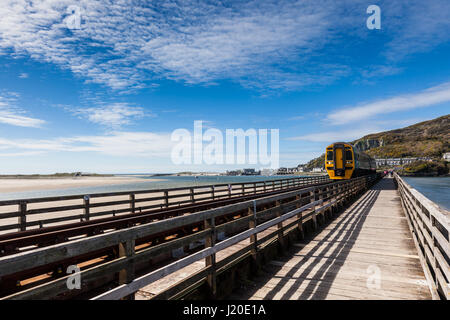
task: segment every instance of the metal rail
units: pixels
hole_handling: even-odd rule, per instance
[[[450,295],[450,269],[449,265],[450,257],[449,232],[450,232],[449,217],[449,212],[440,208],[430,200],[409,185],[396,173],[394,173],[395,180],[398,185],[398,190],[400,194],[402,205],[407,217],[409,226],[419,255],[424,272],[432,294],[433,299],[449,299]]]

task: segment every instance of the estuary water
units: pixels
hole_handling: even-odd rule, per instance
[[[442,208],[450,211],[450,177],[402,177],[406,182],[429,199],[434,202]]]
[[[295,176],[290,175],[276,176],[150,176],[140,175],[138,176],[128,175],[132,177],[138,177],[141,181],[130,183],[96,186],[82,187],[61,189],[49,190],[38,190],[18,192],[6,192],[0,193],[0,200],[9,200],[35,198],[57,196],[113,192],[128,191],[147,190],[182,187],[206,185],[236,183],[263,181],[282,179],[296,177],[302,177],[297,175]]]

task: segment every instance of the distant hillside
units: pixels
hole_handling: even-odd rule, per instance
[[[450,152],[450,115],[446,115],[435,119],[415,124],[404,128],[378,133],[368,135],[351,142],[357,148],[376,158],[420,157],[424,157],[441,158],[443,153]],[[324,153],[321,156],[310,161],[305,167],[311,169],[314,167],[324,167]]]
[[[450,152],[450,115],[446,115],[433,120],[426,121],[409,126],[405,128],[399,129],[373,134],[368,135],[360,139],[354,141],[351,143],[360,150],[367,152],[371,156],[379,158],[414,157],[433,157],[440,158],[444,152]]]

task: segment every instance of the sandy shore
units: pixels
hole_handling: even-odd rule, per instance
[[[74,178],[70,177],[66,178],[55,178],[21,179],[0,179],[0,192],[17,192],[41,190],[63,189],[72,188],[109,185],[123,184],[139,182],[146,182],[143,179],[131,177],[126,177],[113,176],[109,177],[84,177]],[[164,179],[151,179],[151,181],[161,181]]]

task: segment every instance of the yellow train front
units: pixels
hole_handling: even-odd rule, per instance
[[[352,145],[349,143],[341,142],[337,142],[327,146],[325,154],[325,167],[330,179],[348,179],[373,173],[376,171],[376,165],[375,160],[365,153],[358,150]]]

